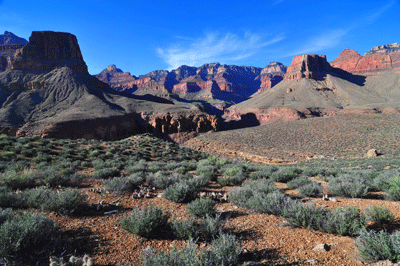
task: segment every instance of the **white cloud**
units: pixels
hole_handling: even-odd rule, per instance
[[[229,33],[222,35],[218,33],[206,33],[203,37],[196,39],[191,39],[184,37],[178,37],[179,40],[185,41],[167,48],[158,48],[157,51],[158,55],[167,63],[170,69],[175,69],[182,65],[199,66],[205,63],[218,62],[222,63],[232,61],[238,61],[250,57],[254,55],[265,47],[285,39],[283,36],[279,36],[267,41],[263,40],[263,38],[254,34],[246,33],[242,38],[235,34]]]
[[[332,48],[340,44],[343,38],[350,32],[359,28],[367,26],[373,23],[383,15],[383,13],[393,6],[396,2],[396,0],[390,0],[387,4],[376,10],[370,14],[366,14],[356,21],[351,24],[348,28],[337,29],[329,31],[326,33],[313,37],[309,40],[301,47],[289,53],[288,56],[292,56],[302,54],[315,53],[321,51],[325,49]]]
[[[327,33],[314,37],[303,46],[301,48],[290,53],[289,56],[292,56],[302,54],[315,53],[323,50],[326,49],[334,47],[340,43],[342,38],[347,34],[349,30],[339,29],[335,30],[333,30]]]

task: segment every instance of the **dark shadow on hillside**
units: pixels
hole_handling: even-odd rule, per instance
[[[355,84],[359,86],[363,86],[365,85],[366,77],[361,75],[355,75],[351,73],[341,69],[337,68],[333,68],[333,70],[331,74],[336,77],[343,79],[347,81]]]
[[[244,128],[259,126],[260,124],[255,114],[253,113],[246,113],[248,114],[241,115],[241,119],[239,120],[222,121],[220,128],[220,131],[224,131],[237,129]]]

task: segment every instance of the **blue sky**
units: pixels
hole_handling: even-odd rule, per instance
[[[77,36],[82,53],[91,74],[96,74],[112,63],[123,70],[138,75],[161,69],[175,69],[181,65],[200,66],[206,63],[218,62],[224,64],[264,67],[270,62],[277,61],[287,65],[291,64],[293,56],[307,53],[326,54],[329,62],[335,59],[344,48],[351,48],[364,55],[373,46],[396,42],[400,43],[400,4],[397,0],[363,1],[340,1],[336,0],[302,1],[296,0],[244,1],[226,0],[201,1],[149,0],[145,1],[127,0],[66,0],[0,0],[0,34],[7,30],[21,37],[28,39],[32,31],[47,30],[69,32]]]

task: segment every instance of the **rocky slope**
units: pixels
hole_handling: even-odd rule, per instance
[[[246,101],[232,106],[225,111],[226,116],[233,119],[240,119],[246,115],[252,114],[261,124],[268,122],[297,120],[303,118],[328,115],[346,112],[398,112],[400,100],[400,76],[394,70],[381,72],[377,72],[374,76],[368,77],[352,74],[341,69],[332,67],[326,60],[325,55],[300,55],[293,58],[292,64],[288,68],[284,80],[271,89],[263,92]]]
[[[32,32],[29,43],[16,51],[15,56],[7,60],[5,70],[0,72],[0,128],[3,133],[22,135],[36,135],[60,138],[79,138],[120,139],[137,133],[150,132],[164,134],[173,134],[178,138],[185,138],[185,135],[194,135],[218,128],[218,119],[201,111],[202,106],[198,104],[183,103],[173,99],[169,100],[149,95],[130,95],[119,93],[89,74],[76,38],[73,34],[56,32]],[[121,73],[116,69],[109,69],[117,73]]]

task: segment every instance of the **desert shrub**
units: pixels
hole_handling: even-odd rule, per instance
[[[386,192],[387,194],[387,198],[390,200],[395,201],[399,201],[400,199],[400,187],[394,186],[390,187]]]
[[[40,188],[26,190],[22,192],[17,194],[17,198],[23,207],[36,208],[47,211],[53,211],[63,215],[73,215],[78,214],[86,210],[87,205],[86,196],[81,194],[78,189],[67,189],[59,193],[55,191],[42,187],[38,187]]]
[[[26,258],[32,256],[36,257],[43,256],[43,252],[50,244],[58,230],[55,222],[45,216],[31,213],[15,213],[12,217],[8,217],[0,226],[0,253],[2,257],[9,261],[14,261],[17,259]]]
[[[257,168],[257,171],[253,172],[249,175],[250,179],[255,180],[265,178],[267,179],[271,177],[272,173],[276,172],[278,169],[278,167],[274,166],[263,166]],[[251,166],[246,167],[250,170]]]
[[[330,190],[333,194],[348,197],[357,198],[366,196],[370,187],[370,183],[367,180],[360,176],[353,176],[349,174],[341,174],[334,178],[330,179],[328,185]]]
[[[238,173],[232,176],[224,176],[216,179],[221,186],[234,185],[239,185],[248,177],[246,173],[242,172],[238,172]]]
[[[395,262],[400,261],[400,236],[399,232],[392,234],[387,233],[387,232],[382,230],[378,232],[372,231],[367,231],[366,229],[362,229],[355,241],[355,244],[357,247],[361,256],[362,260],[368,262],[372,262],[382,260],[389,260]]]
[[[210,181],[211,180],[207,177],[203,175],[199,175],[201,176],[197,176],[190,178],[187,179],[187,183],[192,187],[199,188],[207,186]]]
[[[0,207],[5,207],[5,208],[18,206],[19,204],[14,192],[7,188],[8,187],[1,186],[0,189]]]
[[[11,170],[10,170],[1,175],[0,182],[0,186],[5,186],[12,189],[23,189],[33,187],[36,185],[37,175],[38,177],[37,171],[33,169],[25,169],[21,171]]]
[[[14,217],[14,211],[10,208],[4,209],[0,208],[0,227],[5,221],[9,220]]]
[[[199,223],[200,229],[201,232],[204,239],[207,240],[213,239],[217,236],[222,233],[222,222],[220,218],[220,215],[214,216],[207,215],[201,219]]]
[[[114,167],[112,168],[104,168],[99,170],[94,173],[93,173],[91,177],[97,179],[108,179],[112,177],[119,177],[120,175],[121,174],[119,169]]]
[[[135,162],[132,166],[129,162],[128,165],[129,165],[127,169],[128,172],[133,173],[142,172],[146,172],[148,168],[147,164],[145,160],[141,160],[137,162]]]
[[[168,228],[168,219],[171,217],[169,212],[164,213],[162,209],[154,206],[154,204],[142,206],[142,209],[134,209],[130,215],[124,218],[121,224],[124,229],[131,233],[136,234],[140,236],[148,238],[154,236],[162,236]]]
[[[288,182],[287,185],[289,189],[296,189],[305,185],[307,185],[311,183],[313,181],[306,176],[300,176]]]
[[[389,209],[382,206],[380,206],[372,205],[365,209],[364,213],[365,215],[366,221],[370,221],[375,223],[384,224],[390,223],[393,222],[393,212],[389,210]]]
[[[323,231],[334,234],[342,235],[355,236],[359,234],[361,229],[365,227],[365,217],[360,211],[357,207],[348,207],[346,208],[338,208],[328,213],[327,214],[323,224]]]
[[[159,265],[168,266],[205,266],[203,265],[212,266],[230,266],[237,265],[241,249],[238,245],[238,242],[235,237],[236,236],[224,234],[212,241],[212,245],[210,249],[199,249],[193,239],[187,240],[181,250],[178,250],[175,245],[168,253],[160,250],[157,254],[151,247],[141,250],[141,262],[142,266],[161,266]]]
[[[129,177],[114,177],[116,178],[109,179],[104,182],[105,189],[112,192],[116,194],[123,194],[128,192],[132,192],[138,187],[137,183],[137,179],[132,179]]]
[[[243,250],[238,246],[238,242],[234,235],[226,234],[221,234],[220,236],[212,241],[212,246],[208,252],[208,256],[214,264],[210,265],[238,265],[239,256]]]
[[[40,173],[40,179],[43,184],[50,187],[65,186],[69,184],[70,183],[70,179],[66,170],[65,175],[58,167],[54,166],[50,166],[50,167],[43,169]]]
[[[216,180],[217,176],[217,167],[210,165],[203,165],[199,164],[196,169],[196,173],[199,175],[202,175],[208,178],[213,181]]]
[[[33,157],[37,154],[37,150],[35,149],[29,148],[31,149],[27,148],[23,148],[25,149],[22,149],[20,153],[22,156],[29,157],[29,158]]]
[[[199,229],[196,220],[192,218],[189,219],[185,221],[183,221],[173,220],[175,221],[170,222],[170,226],[172,230],[174,237],[178,239],[184,239],[186,240],[191,239],[195,239],[198,237],[199,233]]]
[[[50,162],[52,159],[53,158],[49,155],[48,154],[39,152],[36,156],[32,158],[32,162],[37,163],[46,162]]]
[[[257,192],[250,198],[249,198],[245,204],[247,208],[262,213],[272,214],[275,215],[282,216],[287,208],[289,208],[292,203],[293,205],[293,200],[289,197],[279,191],[275,191],[268,194],[261,193]]]
[[[302,170],[298,168],[294,167],[282,167],[277,171],[272,173],[271,175],[271,179],[276,182],[282,182],[286,183],[294,179],[299,176],[302,172]]]
[[[315,229],[321,229],[321,224],[324,220],[327,214],[327,212],[324,208],[318,207],[312,204],[303,204],[297,201],[294,201],[285,209],[283,215],[287,220],[290,225],[296,227],[302,227],[310,229],[310,228]]]
[[[389,190],[391,186],[400,185],[400,181],[396,181],[400,178],[400,172],[397,168],[392,170],[388,170],[382,171],[379,175],[375,177],[372,183],[372,186],[374,190],[381,191],[385,191]]]
[[[240,173],[242,173],[246,170],[244,166],[239,164],[225,164],[221,169],[222,174],[226,176],[232,176],[236,175]]]
[[[185,202],[189,202],[197,197],[197,194],[198,188],[195,187],[190,185],[187,181],[182,181],[172,185],[165,189],[163,193],[163,197],[174,202],[180,203]]]
[[[148,165],[148,171],[154,173],[161,171],[166,169],[166,163],[162,161],[158,162],[149,162]],[[169,168],[168,170],[170,170]]]
[[[215,208],[216,202],[211,199],[198,198],[188,204],[187,205],[186,207],[191,214],[197,217],[204,217],[207,215],[212,216],[215,212]]]
[[[303,169],[303,173],[302,174],[308,177],[333,177],[337,175],[337,172],[335,171],[329,170],[325,168],[306,167],[306,168]]]
[[[170,186],[184,179],[182,175],[176,174],[172,174],[171,172],[167,171],[159,171],[152,175],[148,175],[146,179],[147,182],[150,183],[156,187],[156,188],[165,189]]]
[[[322,195],[323,191],[322,185],[318,182],[312,181],[312,182],[302,186],[298,188],[298,193],[299,191],[300,195],[308,197],[317,197],[321,195]]]
[[[17,154],[13,151],[5,151],[0,153],[0,157],[1,159],[6,161],[10,161],[17,158]],[[5,147],[4,150],[6,150]]]
[[[257,200],[251,201],[251,199],[256,193],[258,199],[263,198],[258,194],[265,195],[277,191],[277,189],[272,182],[266,179],[259,179],[261,180],[251,181],[246,182],[240,187],[236,188],[229,191],[229,198],[231,202],[237,205],[249,208],[253,208],[255,203],[253,202],[257,202]]]

